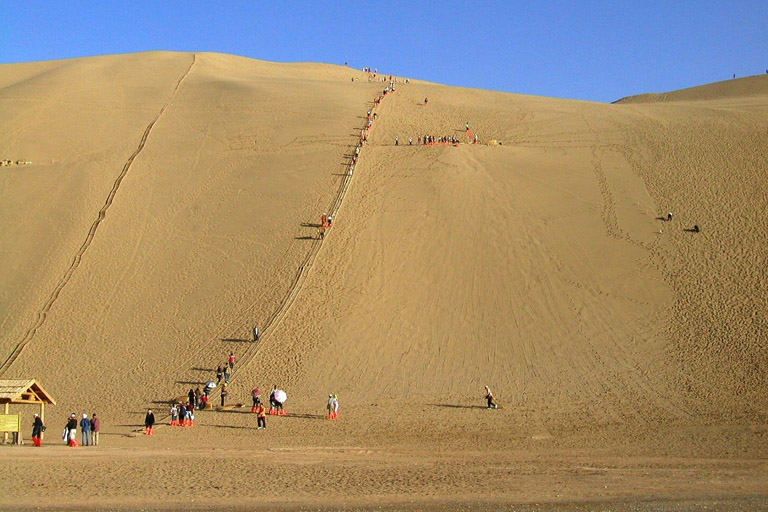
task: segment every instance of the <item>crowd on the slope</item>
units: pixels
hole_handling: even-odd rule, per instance
[[[190,427],[195,426],[195,411],[210,408],[210,395],[213,388],[220,387],[220,404],[224,409],[229,393],[228,388],[230,384],[235,363],[235,354],[231,351],[226,362],[216,368],[215,376],[216,382],[212,380],[206,382],[202,391],[199,386],[195,389],[189,388],[186,401],[172,401],[169,413],[171,426]],[[63,438],[69,446],[75,447],[80,446],[76,436],[78,426],[80,426],[83,446],[98,446],[100,422],[95,412],[90,419],[84,412],[78,425],[76,414],[72,413],[64,429]],[[266,429],[266,415],[283,416],[289,414],[283,405],[288,395],[275,384],[269,395],[269,411],[261,401],[262,391],[257,387],[251,391],[252,403],[251,412],[257,415],[257,429]],[[347,175],[352,176],[362,149],[368,139],[378,115],[375,111],[383,99],[396,91],[395,86],[399,79],[390,77],[380,77],[381,81],[389,81],[389,85],[377,96],[373,99],[373,106],[367,113],[365,125],[362,129],[348,168]],[[458,145],[458,137],[449,135],[437,136],[426,134],[417,138],[417,145]],[[330,393],[326,407],[329,421],[339,418],[339,402],[337,393]],[[42,446],[42,432],[46,430],[41,419],[36,413],[33,428],[33,438],[35,446]],[[144,422],[144,434],[153,436],[156,421],[153,411],[148,408]],[[333,225],[333,214],[322,213],[319,229],[319,238],[324,238],[326,229]],[[497,409],[498,405],[487,385],[484,394],[489,409]],[[477,144],[477,135],[470,132],[469,123],[465,124],[467,135]],[[259,327],[253,327],[253,341],[258,342],[260,338]],[[370,68],[363,68],[372,78],[376,78],[377,71]],[[408,144],[413,146],[413,139],[409,137]],[[424,106],[428,106],[428,98],[424,98]],[[399,138],[395,136],[395,145],[399,145]]]

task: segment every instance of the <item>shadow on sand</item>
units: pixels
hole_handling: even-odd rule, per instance
[[[431,403],[433,404],[426,404],[432,407],[450,408],[459,409],[486,409],[487,407],[483,405],[471,405],[449,404],[437,404]]]

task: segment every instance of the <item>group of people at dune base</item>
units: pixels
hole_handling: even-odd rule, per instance
[[[266,429],[266,414],[282,416],[289,414],[284,406],[287,395],[274,384],[269,396],[270,408],[268,412],[261,400],[262,391],[258,388],[252,389],[252,404],[251,413],[257,414],[257,430]],[[170,411],[171,419],[171,426],[194,426],[194,409],[195,405],[194,392],[190,390],[190,401],[177,407],[177,403],[173,403]],[[83,413],[80,424],[83,446],[98,446],[99,438],[100,422],[95,412],[89,420],[87,414]],[[81,445],[76,436],[78,425],[76,414],[72,413],[64,429],[62,437],[70,447],[77,447]],[[339,418],[339,400],[337,394],[332,393],[328,395],[327,408],[327,420],[334,420]],[[35,446],[42,446],[42,434],[46,428],[38,414],[34,413],[34,418],[32,438]],[[154,427],[156,420],[153,412],[150,408],[145,416],[144,427],[144,435],[154,435]],[[498,409],[499,407],[490,388],[485,386],[485,398],[488,409]]]
[[[81,431],[81,444],[77,439],[77,435],[78,422],[76,413],[71,413],[62,433],[62,438],[68,446],[73,447],[86,446],[98,446],[99,442],[100,425],[100,421],[95,412],[90,419],[87,414],[83,413],[79,424]],[[34,446],[42,446],[42,433],[46,428],[39,416],[35,414],[35,419],[33,425],[33,436]]]

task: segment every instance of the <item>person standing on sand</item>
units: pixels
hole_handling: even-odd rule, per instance
[[[231,370],[229,366],[225,366],[224,371],[224,378],[225,384],[229,384],[230,383],[231,375]]]
[[[90,446],[90,421],[86,413],[82,413],[82,418],[80,422],[82,441],[82,446]]]
[[[145,435],[153,435],[154,431],[153,427],[155,422],[155,418],[153,413],[151,409],[149,409],[145,417]]]
[[[671,221],[673,217],[673,213],[672,212],[668,212],[667,217],[667,221]]]
[[[338,399],[336,394],[329,394],[329,397],[327,405],[328,413],[328,419],[331,420],[338,418],[338,412],[339,404]]]
[[[424,104],[425,107],[428,106],[428,98],[425,97]]]
[[[37,413],[35,413],[34,418],[32,436],[34,446],[38,447],[42,446],[42,433],[45,428],[43,423],[41,419]]]
[[[271,390],[269,398],[270,406],[270,414],[274,414],[275,411],[276,413],[277,407],[277,402],[275,398],[275,394],[277,390],[277,385],[274,385],[273,390]]]
[[[195,394],[193,389],[191,387],[188,393],[188,402],[192,404],[196,403],[195,402]]]
[[[100,421],[95,412],[94,414],[93,412],[91,420],[91,442],[92,446],[98,446],[100,427]]]
[[[485,398],[487,401],[487,408],[490,409],[498,409],[498,404],[495,403],[493,394],[492,393],[488,386],[485,386]]]
[[[231,351],[229,357],[228,361],[229,367],[232,371],[233,370],[235,362],[235,356],[233,351]]]
[[[266,410],[263,404],[259,403],[255,407],[254,411],[257,415],[257,429],[267,429],[266,422]]]
[[[225,405],[225,401],[228,394],[227,387],[228,385],[225,383],[222,387],[220,394],[221,404],[222,409]]]
[[[173,426],[179,426],[179,418],[178,420],[179,411],[177,407],[175,402],[173,402],[170,411],[171,421],[170,425]]]
[[[223,374],[223,370],[221,365],[220,364],[217,368],[216,375],[217,381],[217,385],[220,385],[221,383],[222,378]]]
[[[67,440],[67,444],[71,447],[75,447],[79,446],[76,437],[77,423],[76,414],[72,412],[68,421],[67,426],[65,430],[65,439]]]
[[[253,329],[253,341],[255,342],[259,341],[259,337],[260,335],[258,326],[254,326]]]

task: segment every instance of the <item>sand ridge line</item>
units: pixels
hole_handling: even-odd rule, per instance
[[[137,148],[125,163],[121,172],[113,184],[104,204],[98,213],[97,218],[92,224],[84,241],[76,253],[70,266],[60,280],[46,302],[38,313],[37,319],[0,367],[0,376],[4,375],[21,353],[26,345],[33,339],[38,329],[44,324],[48,313],[64,287],[67,285],[75,271],[79,266],[84,254],[91,244],[97,230],[113,202],[120,185],[130,169],[135,159],[144,148],[153,127],[161,117],[175,97],[182,83],[190,73],[196,61],[196,54],[193,54],[190,66],[177,82],[174,87],[170,97],[146,128]]]
[[[240,362],[235,370],[231,372],[230,382],[258,355],[261,343],[269,338],[273,328],[280,324],[301,291],[312,267],[323,244],[324,237],[320,238],[314,238],[309,251],[299,267],[290,288],[278,307],[269,317],[260,331],[259,341],[248,345],[244,354],[239,357]],[[342,206],[351,184],[353,174],[349,172],[356,166],[356,160],[354,159],[349,163],[343,165],[346,171],[329,210],[331,216],[335,219]],[[366,123],[361,129],[361,134],[355,147],[359,147],[361,152],[364,145],[363,133],[369,134],[373,127],[373,119],[372,114],[366,118]],[[371,114],[386,95],[385,94],[372,103],[370,110]],[[220,395],[221,388],[217,387],[208,395],[212,398]],[[192,358],[185,360],[184,366],[189,367]],[[195,355],[199,354],[206,345],[203,345],[200,350],[196,351]],[[163,418],[170,417],[170,413],[161,417]]]

